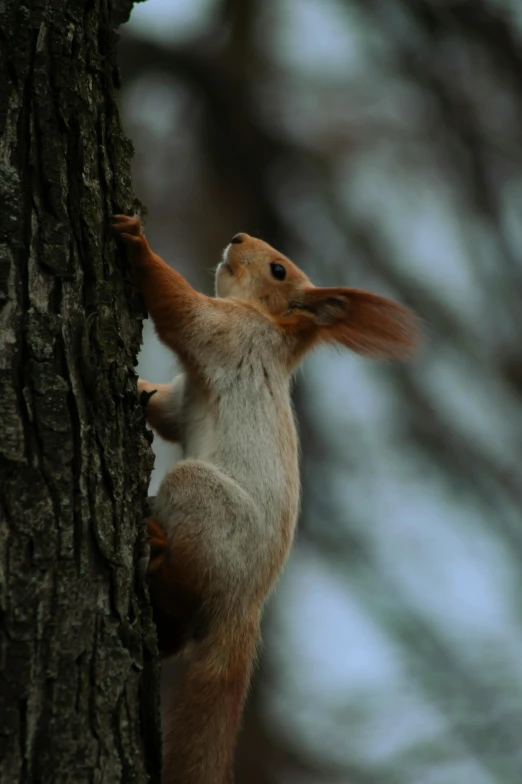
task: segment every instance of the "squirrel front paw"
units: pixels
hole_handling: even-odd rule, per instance
[[[137,387],[140,403],[145,409],[151,397],[156,394],[158,390],[154,388],[152,384],[142,379],[138,379]]]
[[[143,238],[140,221],[137,217],[122,215],[114,215],[112,218],[113,222],[111,226],[112,230],[121,237],[124,241],[132,243],[139,239]]]
[[[145,237],[142,232],[139,218],[122,215],[114,215],[111,227],[114,234],[123,241],[127,249],[128,257],[131,263],[135,273],[142,272],[147,266],[151,258],[152,253]],[[140,276],[137,277],[139,282]]]

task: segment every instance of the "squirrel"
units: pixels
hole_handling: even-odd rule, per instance
[[[137,385],[149,425],[164,439],[182,443],[184,457],[162,480],[147,527],[150,547],[149,582],[160,652],[164,657],[184,652],[185,669],[169,707],[169,724],[164,735],[163,784],[230,784],[233,780],[233,751],[257,650],[262,609],[288,557],[294,535],[300,500],[297,435],[290,395],[291,378],[305,354],[322,343],[337,343],[357,353],[378,358],[408,358],[415,347],[418,333],[416,317],[409,309],[386,298],[356,288],[317,288],[293,262],[263,241],[243,233],[236,234],[225,249],[215,275],[215,298],[196,292],[182,276],[153,253],[135,217],[115,215],[112,229],[126,245],[133,272],[160,340],[176,353],[185,369],[171,384],[156,385],[140,379]]]

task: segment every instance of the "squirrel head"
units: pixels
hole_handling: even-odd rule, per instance
[[[269,316],[278,328],[287,334],[295,347],[295,360],[316,344],[323,342],[336,342],[358,353],[379,358],[409,358],[418,341],[418,319],[409,309],[384,297],[365,291],[346,287],[324,288],[314,286],[306,275],[289,259],[262,240],[241,233],[235,235],[225,250],[216,272],[216,293],[218,297],[239,299],[255,305]]]
[[[279,316],[287,311],[289,302],[299,293],[312,286],[311,282],[303,272],[287,258],[265,242],[245,233],[235,234],[223,254],[223,259],[216,272],[216,292],[218,297],[239,299],[260,306],[274,316]]]

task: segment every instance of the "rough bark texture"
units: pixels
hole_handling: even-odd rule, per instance
[[[133,209],[130,169],[131,145],[122,133],[115,101],[115,39],[107,0],[4,0],[0,5],[0,332],[0,781],[8,783],[159,782],[160,756],[159,708],[155,636],[143,583],[134,568],[143,544],[146,491],[152,461],[133,371],[141,334],[141,302],[107,228],[110,214]]]

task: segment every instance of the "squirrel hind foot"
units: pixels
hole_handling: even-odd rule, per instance
[[[149,541],[150,555],[148,570],[149,587],[154,619],[157,630],[159,652],[164,657],[169,657],[179,653],[191,639],[199,643],[207,635],[210,625],[208,614],[203,608],[201,598],[195,593],[179,585],[176,580],[176,564],[171,562],[168,541],[164,530],[155,520],[151,519],[147,521],[147,532]]]

